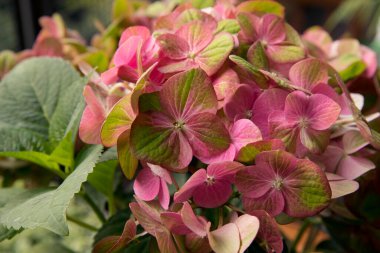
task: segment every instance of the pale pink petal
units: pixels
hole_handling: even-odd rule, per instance
[[[369,171],[377,167],[376,166],[372,161],[371,161],[365,158],[352,156],[345,156],[340,162],[338,167],[335,173],[347,179],[351,180],[355,179]]]
[[[328,181],[329,179],[329,183],[332,193],[331,199],[332,198],[333,199],[341,197],[352,193],[358,190],[359,186],[358,182],[350,180],[348,180],[342,177],[335,174],[327,173],[326,174]]]
[[[191,176],[181,188],[178,192],[175,193],[174,198],[174,202],[178,203],[183,202],[187,200],[192,197],[194,190],[201,185],[204,184],[207,178],[207,174],[205,169],[199,169]]]
[[[352,154],[360,150],[369,144],[369,142],[363,138],[363,137],[359,131],[351,130],[344,134],[342,141],[343,148],[346,154]]]
[[[243,214],[234,221],[238,228],[240,236],[240,245],[239,253],[244,253],[244,251],[248,248],[255,238],[258,232],[259,228],[259,221],[257,217],[247,214]]]
[[[371,49],[365,46],[361,46],[360,49],[363,61],[364,61],[367,66],[367,68],[364,74],[365,77],[369,78],[373,77],[376,71],[378,63],[377,62],[377,56],[375,52]]]
[[[161,186],[160,181],[161,181],[159,177],[154,175],[150,169],[148,168],[143,168],[139,173],[134,182],[133,188],[136,195],[136,196],[145,201],[150,201],[154,199],[158,194],[160,190]]]
[[[216,230],[209,232],[208,235],[209,242],[211,247],[215,253],[231,253],[238,252],[240,247],[240,237],[238,228],[236,224],[233,223],[229,223],[221,227]]]

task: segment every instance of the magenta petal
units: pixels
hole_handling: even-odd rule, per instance
[[[243,168],[243,165],[237,162],[222,162],[218,163],[210,164],[207,169],[207,175],[213,177],[216,181],[221,180],[225,180],[228,182],[232,183],[235,174],[242,168]]]
[[[305,94],[304,92],[298,91],[294,91],[287,96],[285,104],[284,111],[286,119],[289,123],[300,123],[298,122],[302,119],[306,119],[305,120],[309,118],[308,111],[308,106],[310,97]]]
[[[362,157],[349,156],[345,156],[340,162],[338,167],[335,173],[347,179],[351,180],[355,179],[369,171],[377,167],[376,166],[372,161]]]
[[[247,119],[240,119],[234,123],[230,131],[231,138],[234,146],[235,146],[237,153],[244,146],[250,143],[258,141],[263,139],[262,138],[261,133],[257,126],[251,121]]]
[[[187,200],[192,197],[193,193],[194,190],[200,185],[204,184],[207,178],[206,170],[204,169],[200,169],[194,173],[181,188],[178,192],[175,193],[174,198],[174,202],[179,203],[179,202],[183,202]]]
[[[272,189],[272,182],[276,175],[275,175],[273,170],[262,166],[249,166],[244,169],[240,171],[236,174],[235,183],[238,190],[242,193],[244,197],[253,198],[257,198],[262,196]]]
[[[262,196],[258,198],[253,199],[251,198],[247,198],[243,197],[243,203],[244,209],[248,212],[250,212],[256,210],[264,210],[273,217],[276,216],[282,212],[284,208],[285,204],[284,198],[281,192],[282,191],[280,191],[273,188],[271,190]]]
[[[141,199],[145,201],[150,201],[154,199],[158,194],[160,190],[161,186],[160,182],[160,178],[154,175],[151,170],[147,168],[143,168],[139,173],[134,182],[133,188],[136,195]]]
[[[253,105],[258,96],[259,96],[260,92],[259,90],[251,86],[247,85],[242,85],[237,89],[233,95],[229,97],[224,107],[224,111],[227,117],[231,120],[235,120],[245,118],[251,119],[252,115],[253,111],[252,112]]]
[[[250,212],[250,214],[255,216],[259,219],[260,223],[259,231],[257,237],[261,239],[264,243],[267,250],[267,252],[272,252],[279,253],[283,252],[283,243],[281,234],[277,224],[275,220],[269,214],[264,211],[260,210],[256,210],[258,211],[254,211]]]
[[[205,182],[196,188],[193,193],[193,199],[196,204],[202,207],[209,208],[214,208],[222,205],[227,202],[227,201],[231,195],[232,191],[231,183],[227,180],[219,180],[215,177],[215,182],[209,185]]]

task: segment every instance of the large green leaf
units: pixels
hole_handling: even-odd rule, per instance
[[[101,146],[91,146],[82,153],[79,158],[78,164],[76,168],[57,189],[51,190],[31,197],[22,201],[17,198],[12,198],[1,210],[0,223],[8,228],[17,230],[21,229],[42,227],[61,235],[69,235],[65,212],[71,200],[78,191],[80,190],[82,183],[86,181],[88,174],[92,172],[96,162],[101,154],[102,148]]]
[[[76,137],[76,130],[84,104],[81,93],[86,82],[71,65],[63,60],[54,58],[32,58],[21,63],[4,78],[0,85],[0,137],[2,141],[0,147],[0,156],[10,156],[30,161],[51,169],[57,170],[59,162],[69,167],[72,162],[74,140],[68,137],[70,130],[72,135]],[[51,158],[46,157],[54,152],[62,156],[62,152],[71,157],[63,157],[57,160],[57,154]]]

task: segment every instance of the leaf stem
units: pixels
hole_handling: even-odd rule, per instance
[[[84,199],[89,205],[93,210],[100,221],[103,223],[107,220],[106,219],[103,213],[92,199],[85,191],[84,193],[83,191],[82,196]]]
[[[303,235],[307,229],[310,225],[310,221],[307,219],[305,219],[296,237],[291,246],[290,251],[292,253],[296,252],[296,248]]]
[[[109,215],[112,216],[116,213],[116,209],[114,197],[112,194],[110,197],[109,195],[108,201]]]
[[[68,221],[70,221],[82,227],[92,231],[98,231],[98,228],[97,228],[74,217],[69,215],[66,215]]]

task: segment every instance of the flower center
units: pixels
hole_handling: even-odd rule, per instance
[[[194,52],[190,52],[188,55],[189,58],[191,59],[195,59],[196,54]]]
[[[245,118],[250,119],[251,119],[253,114],[252,110],[247,110],[245,113]]]
[[[283,183],[283,179],[277,176],[273,182],[272,183],[272,187],[276,189],[277,190],[281,190]]]
[[[214,184],[215,183],[215,179],[214,176],[211,176],[207,175],[206,182],[207,185],[209,186]]]
[[[179,121],[174,122],[173,125],[175,129],[180,129],[186,124],[184,122],[179,120]]]
[[[305,117],[301,117],[299,121],[299,126],[302,128],[307,128],[309,126],[309,122],[307,118]]]

